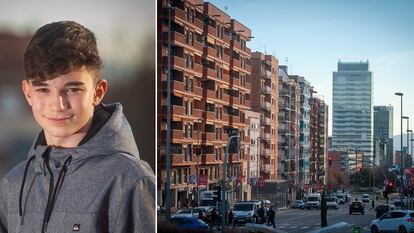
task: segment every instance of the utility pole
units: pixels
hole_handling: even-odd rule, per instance
[[[226,148],[225,152],[225,156],[223,162],[223,178],[221,182],[221,193],[222,191],[221,198],[222,203],[221,204],[221,210],[222,216],[221,220],[222,230],[223,232],[225,229],[226,223],[225,225],[226,217],[226,203],[227,205],[226,198],[226,180],[227,162],[229,150],[229,145],[230,147],[231,141],[235,138],[237,138],[237,147],[239,151],[240,147],[239,149],[240,141],[240,136],[238,135],[233,135],[229,137]]]
[[[165,206],[166,210],[165,215],[166,220],[170,220],[170,207],[171,203],[170,196],[170,191],[171,169],[171,153],[170,149],[171,135],[171,11],[172,7],[170,2],[167,3],[168,13],[168,40],[167,75],[167,114],[166,118],[167,122],[166,148],[166,170],[165,193]]]

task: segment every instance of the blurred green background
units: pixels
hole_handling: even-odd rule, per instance
[[[4,175],[14,166],[24,160],[35,136],[40,130],[33,118],[30,110],[24,99],[20,86],[21,82],[24,77],[23,62],[23,54],[32,34],[40,27],[51,22],[65,20],[71,20],[76,21],[85,26],[95,33],[100,54],[104,63],[103,76],[109,83],[109,90],[103,102],[108,103],[115,101],[121,102],[124,107],[124,112],[131,125],[142,158],[150,164],[154,171],[155,159],[155,1],[142,1],[124,0],[116,1],[102,0],[82,1],[78,0],[70,1],[55,1],[51,0],[33,1],[12,1],[0,0],[0,178]]]

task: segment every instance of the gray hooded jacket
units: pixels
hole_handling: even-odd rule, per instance
[[[155,232],[155,177],[153,171],[147,163],[139,159],[139,153],[130,127],[122,112],[122,106],[118,103],[101,107],[102,111],[106,112],[107,118],[91,137],[85,142],[74,148],[61,148],[49,147],[39,142],[42,134],[38,136],[28,155],[28,159],[15,167],[0,181],[0,233],[10,232],[38,233],[49,232],[53,233],[70,232],[112,232],[116,233],[143,232]]]

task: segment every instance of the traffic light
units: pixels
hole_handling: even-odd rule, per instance
[[[394,187],[394,182],[392,180],[388,180],[386,187],[386,191],[389,193],[391,193],[393,191]]]
[[[329,156],[328,158],[329,162],[329,166],[333,165],[332,164],[332,156]]]

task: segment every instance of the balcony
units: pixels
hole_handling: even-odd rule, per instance
[[[233,62],[233,67],[241,68],[241,64],[240,60],[238,60],[233,58],[232,60]]]
[[[216,77],[216,71],[212,69],[208,68],[203,68],[203,76],[210,79],[215,79]]]
[[[199,96],[202,96],[202,88],[195,86],[193,88],[193,93]]]
[[[271,165],[269,164],[261,164],[261,170],[266,173],[269,173],[271,170]]]
[[[183,131],[178,129],[172,129],[171,132],[171,141],[182,140],[183,138]],[[166,138],[167,132],[165,129],[163,132],[162,130],[162,137],[164,141]]]
[[[260,152],[262,154],[260,155],[266,156],[270,156],[270,149],[266,148],[261,148]]]
[[[232,40],[233,44],[233,48],[238,50],[242,51],[241,47],[241,43],[235,40]]]
[[[224,53],[223,54],[222,60],[227,63],[230,64],[230,56]]]
[[[197,63],[193,63],[193,70],[198,73],[201,74],[203,74],[203,69],[202,65],[201,65]]]
[[[204,112],[200,109],[193,109],[193,114],[191,115],[198,118],[202,118],[202,112]]]
[[[209,25],[208,24],[207,29],[208,34],[213,35],[211,36],[216,36],[216,29],[213,27]]]
[[[266,86],[265,85],[262,89],[262,93],[265,94],[271,94],[272,91],[271,88],[272,87]]]
[[[262,140],[270,140],[271,138],[271,134],[269,133],[261,133],[260,136]]]
[[[171,111],[171,115],[181,116],[184,115],[184,108],[183,106],[173,105],[172,106]],[[165,106],[162,106],[163,110],[163,113],[166,114],[167,112],[167,106],[163,105]]]
[[[181,69],[185,69],[188,67],[185,67],[184,59],[180,57],[176,56],[172,56],[171,59],[171,66],[174,67]],[[163,64],[167,65],[168,63],[168,58],[169,57],[165,56],[163,58]]]
[[[208,132],[204,133],[204,135],[203,139],[204,139],[209,142],[215,141],[216,140],[215,135],[216,137],[215,133],[209,132]]]
[[[268,71],[266,70],[264,71],[262,76],[265,78],[267,78],[271,79],[272,78],[272,74],[271,71]]]
[[[181,44],[186,44],[185,41],[185,36],[182,34],[178,32],[174,31],[172,31],[171,34],[171,41],[177,42]],[[168,32],[164,32],[163,35],[163,36],[166,40],[168,37]]]
[[[208,46],[204,48],[204,54],[205,52],[208,56],[215,57],[216,57],[216,51],[215,49]]]
[[[206,110],[206,114],[207,120],[210,120],[215,119],[215,112],[207,111]]]
[[[265,102],[261,104],[262,109],[264,109],[270,111],[271,109],[271,103],[267,102]]]
[[[264,125],[270,125],[271,123],[271,119],[267,117],[263,117],[265,118],[261,118],[261,124]]]

